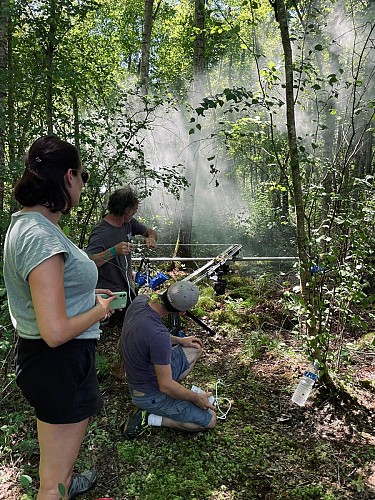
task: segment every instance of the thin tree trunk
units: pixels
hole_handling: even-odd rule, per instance
[[[53,134],[53,65],[54,53],[56,45],[56,33],[57,29],[56,22],[56,0],[51,0],[51,8],[49,22],[49,32],[47,44],[46,55],[47,84],[46,97],[47,130],[49,135]]]
[[[9,20],[8,11],[9,13],[9,5],[7,0],[0,0],[0,179],[0,210],[4,210],[4,184],[3,180],[5,177],[5,162],[6,134],[6,117],[7,101],[6,86],[5,82],[7,81],[7,69],[8,56],[7,51],[8,33],[7,28]],[[3,246],[3,233],[0,231],[0,243],[1,253]]]
[[[74,88],[73,90],[72,88],[72,99],[73,115],[74,137],[74,143],[76,148],[80,151],[80,130],[79,109],[77,95]]]
[[[196,80],[202,78],[205,68],[205,30],[205,0],[195,0],[195,26],[197,30],[197,33],[195,37],[194,48],[194,58],[193,62],[194,66],[194,79]]]
[[[8,95],[7,101],[8,115],[8,137],[9,159],[9,163],[12,168],[16,163],[16,150],[15,115],[14,80],[13,57],[13,24],[10,16],[9,15],[7,25],[7,42],[8,52],[7,56],[8,64],[8,73],[7,71],[8,83],[7,89]]]
[[[139,77],[140,75],[140,80],[143,85],[147,85],[147,83],[149,76],[149,65],[150,55],[151,37],[153,22],[153,8],[154,0],[144,0],[144,21],[142,37],[141,59]]]
[[[178,256],[183,257],[191,257],[191,247],[194,210],[194,201],[198,170],[200,160],[199,147],[199,132],[197,131],[194,143],[189,145],[186,163],[186,176],[190,186],[183,192],[182,199],[182,207],[180,219],[179,235]],[[197,29],[197,33],[194,44],[194,57],[193,61],[194,65],[193,71],[194,75],[193,88],[193,101],[198,102],[202,96],[202,84],[205,65],[205,38],[204,34],[205,20],[205,0],[195,0],[195,26]]]
[[[309,257],[307,251],[307,238],[305,224],[305,214],[302,189],[295,118],[295,106],[293,86],[293,60],[291,43],[289,33],[288,20],[284,0],[275,0],[275,8],[276,18],[279,24],[284,55],[285,65],[286,103],[286,109],[287,131],[290,163],[297,227],[296,226],[298,253],[300,262],[300,283],[302,296],[311,316],[307,323],[310,335],[315,335],[315,330],[314,312],[312,309],[312,292],[309,288],[309,272],[310,266]]]

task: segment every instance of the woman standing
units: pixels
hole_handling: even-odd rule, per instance
[[[95,483],[97,473],[93,470],[80,475],[73,475],[73,469],[85,433],[89,418],[99,412],[103,404],[95,369],[95,348],[100,335],[99,321],[111,313],[110,304],[114,297],[104,299],[95,292],[112,294],[107,290],[95,290],[98,269],[93,261],[66,237],[58,225],[61,216],[79,203],[81,192],[90,175],[82,169],[78,151],[73,145],[53,136],[42,136],[32,144],[25,160],[25,170],[15,189],[15,198],[23,208],[13,215],[5,240],[4,255],[4,275],[11,318],[18,335],[15,358],[17,383],[28,401],[35,408],[40,451],[38,500],[61,499],[58,489],[59,483],[63,484],[68,499],[86,491]]]

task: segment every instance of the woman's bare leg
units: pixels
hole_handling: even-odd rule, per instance
[[[71,424],[50,424],[37,420],[37,426],[40,451],[40,462],[39,466],[40,484],[37,500],[57,500],[61,498],[58,488],[59,483],[63,484],[67,495],[74,466],[84,437],[88,422],[88,419],[80,422]]]

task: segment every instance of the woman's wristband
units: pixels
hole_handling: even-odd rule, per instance
[[[117,254],[116,249],[113,245],[113,247],[110,247],[109,250],[112,256],[115,257]]]

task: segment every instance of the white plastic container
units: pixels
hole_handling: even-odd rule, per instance
[[[314,364],[310,365],[301,378],[298,384],[292,397],[292,401],[296,404],[302,407],[305,406],[306,402],[309,397],[313,387],[315,383],[318,378],[318,364],[315,362]]]
[[[191,391],[195,392],[196,393],[200,393],[205,392],[202,389],[194,385],[191,387]],[[208,399],[211,404],[213,404],[215,403],[215,399],[214,396],[210,396]]]

